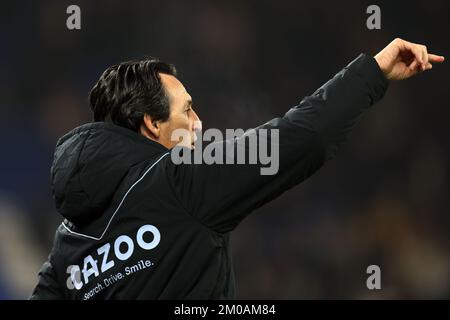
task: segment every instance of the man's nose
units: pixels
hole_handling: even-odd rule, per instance
[[[193,121],[193,129],[194,131],[198,131],[202,130],[202,124],[200,119],[196,113],[194,112],[193,111],[194,116]]]

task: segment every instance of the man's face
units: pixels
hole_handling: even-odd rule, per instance
[[[176,77],[166,74],[160,73],[160,78],[169,98],[170,110],[170,115],[168,120],[159,124],[160,128],[160,134],[158,142],[165,146],[166,148],[171,149],[181,141],[179,140],[172,141],[172,133],[177,129],[182,129],[186,131],[182,143],[182,145],[192,148],[196,138],[195,131],[197,130],[201,130],[201,123],[199,118],[193,109],[192,99],[180,81]]]

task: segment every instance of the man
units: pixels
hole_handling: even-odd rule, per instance
[[[374,57],[362,54],[312,95],[305,98],[282,117],[274,119],[238,138],[214,142],[237,152],[244,142],[253,138],[270,141],[271,137],[262,137],[261,131],[268,129],[278,130],[279,170],[275,175],[261,175],[258,165],[174,163],[169,153],[179,141],[171,135],[178,129],[187,130],[189,138],[181,150],[192,154],[199,119],[193,107],[192,99],[176,76],[174,67],[154,59],[121,63],[106,70],[91,91],[90,100],[95,122],[74,129],[58,141],[52,167],[52,187],[57,210],[65,219],[57,230],[53,248],[39,275],[39,281],[30,299],[227,299],[235,297],[234,276],[229,247],[229,233],[252,211],[309,177],[334,155],[363,111],[382,98],[388,86],[388,80],[402,80],[432,68],[433,63],[443,62],[444,57],[427,53],[427,47],[396,39]]]

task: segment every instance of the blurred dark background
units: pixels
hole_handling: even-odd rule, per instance
[[[38,271],[50,250],[56,226],[62,221],[52,203],[49,172],[55,143],[60,136],[74,127],[92,120],[87,100],[89,90],[106,67],[117,62],[150,55],[175,64],[180,78],[192,96],[205,128],[251,128],[282,114],[325,82],[361,52],[374,55],[396,37],[427,45],[429,51],[449,57],[449,2],[442,0],[429,2],[391,1],[387,2],[341,1],[134,1],[18,1],[2,2],[0,25],[0,91],[1,97],[0,120],[0,299],[27,298],[36,282]],[[407,81],[392,83],[384,99],[367,112],[337,157],[306,182],[249,216],[235,232],[232,241],[237,284],[237,298],[273,299],[334,298],[450,298],[450,194],[449,85],[450,61]],[[380,265],[382,289],[371,291],[366,288],[366,267],[372,264]],[[66,9],[71,3],[81,7],[81,30],[70,31],[66,27]],[[381,30],[368,30],[366,9],[372,3],[381,7]]]

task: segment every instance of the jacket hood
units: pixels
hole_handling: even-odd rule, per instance
[[[74,129],[59,139],[56,146],[51,171],[52,191],[57,211],[64,217],[75,224],[84,224],[99,217],[111,201],[113,196],[123,179],[128,173],[131,167],[143,161],[150,160],[157,154],[168,151],[164,146],[128,129],[104,122],[96,122],[83,125]]]

